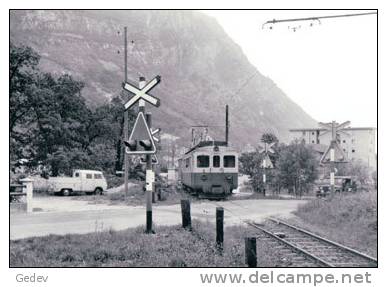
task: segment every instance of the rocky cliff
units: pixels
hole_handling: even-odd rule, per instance
[[[224,105],[230,104],[230,140],[236,147],[241,147],[249,143],[255,145],[264,131],[273,131],[283,140],[288,140],[289,134],[288,129],[315,125],[315,121],[290,99],[285,94],[272,80],[262,75],[248,60],[241,49],[225,32],[216,20],[199,12],[189,11],[63,11],[19,10],[10,12],[11,41],[31,46],[42,55],[41,66],[43,70],[59,74],[64,72],[69,73],[86,84],[83,94],[90,105],[98,105],[120,92],[124,77],[123,58],[123,27],[128,26],[128,78],[135,83],[139,76],[145,76],[148,80],[160,74],[163,82],[151,92],[161,99],[161,108],[149,108],[154,116],[154,126],[161,127],[164,132],[188,139],[191,125],[205,124],[216,126],[209,129],[212,136],[219,139],[224,138]]]

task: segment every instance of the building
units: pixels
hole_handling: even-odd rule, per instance
[[[373,169],[376,169],[376,128],[368,127],[352,127],[342,129],[343,132],[339,132],[337,136],[338,142],[349,160],[355,160],[359,159]],[[290,132],[293,140],[294,139],[304,140],[306,144],[314,144],[327,147],[329,146],[331,139],[331,132],[322,133],[326,130],[322,128],[306,128],[304,129],[291,129]]]

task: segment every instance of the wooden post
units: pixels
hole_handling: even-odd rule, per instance
[[[217,247],[219,250],[223,250],[224,236],[224,211],[223,207],[217,207],[216,210],[216,241]]]
[[[190,230],[192,229],[191,222],[190,202],[190,201],[186,199],[182,199],[181,202],[182,221],[182,227]]]
[[[128,168],[129,170],[128,164],[129,166],[128,159],[128,155],[126,152],[126,148],[124,148],[124,185],[125,197],[128,197],[128,172],[129,174]],[[127,28],[125,25],[124,30],[124,74],[125,84],[127,81]],[[124,113],[124,141],[128,141],[128,115],[129,111],[125,110]]]
[[[266,194],[266,162],[267,152],[265,152],[265,153],[262,165],[263,165],[263,195],[265,198]],[[265,142],[265,149],[267,144]]]
[[[125,196],[127,199],[128,195],[128,178],[129,174],[128,165],[129,167],[128,160],[128,155],[126,152],[126,147],[124,147],[124,184]],[[127,141],[128,139],[128,111],[124,111],[124,141]]]
[[[247,237],[249,238],[245,238],[245,262],[248,266],[249,267],[257,267],[257,263],[256,244],[256,238],[254,237]]]

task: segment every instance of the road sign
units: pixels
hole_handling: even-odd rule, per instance
[[[152,128],[151,130],[151,134],[153,138],[154,141],[158,143],[160,142],[160,140],[157,136],[156,138],[156,134],[158,134],[161,130],[162,129],[158,128],[154,130]]]
[[[135,95],[124,105],[126,110],[128,109],[141,99],[142,99],[153,105],[157,107],[160,106],[160,100],[156,97],[153,96],[147,93],[150,91],[161,81],[161,77],[157,75],[154,79],[147,83],[144,87],[140,89],[129,83],[128,82],[124,83],[123,88],[128,91]]]
[[[153,191],[153,184],[155,181],[155,174],[153,170],[148,169],[147,171],[146,169],[146,190],[149,191]]]
[[[271,144],[264,143],[264,147],[262,148],[260,148],[259,153],[267,153],[269,152],[273,154],[276,152],[271,148],[276,144],[274,143],[269,143]]]
[[[323,128],[324,130],[320,132],[320,136],[321,136],[329,132],[331,132],[332,135],[331,136],[332,140],[335,140],[337,138],[337,134],[339,133],[343,133],[344,134],[349,135],[348,133],[343,130],[349,126],[351,122],[350,121],[346,121],[346,122],[340,124],[334,121],[330,122],[332,123],[319,123],[319,126]]]
[[[128,141],[124,141],[126,148],[126,154],[156,154],[156,147],[154,143],[153,137],[147,124],[143,113],[139,112],[133,128]]]
[[[331,143],[330,145],[323,155],[320,161],[321,164],[332,162],[347,162],[347,157],[346,155],[340,146],[337,142],[338,141],[331,141]]]
[[[261,168],[270,168],[268,169],[274,168],[274,166],[268,155],[266,155],[262,161],[261,166]]]

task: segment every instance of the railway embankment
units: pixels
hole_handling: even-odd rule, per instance
[[[377,257],[377,191],[361,192],[349,194],[342,193],[331,197],[315,199],[299,207],[295,213],[296,217],[292,218],[291,222],[296,225],[324,237],[365,253],[373,257]]]

